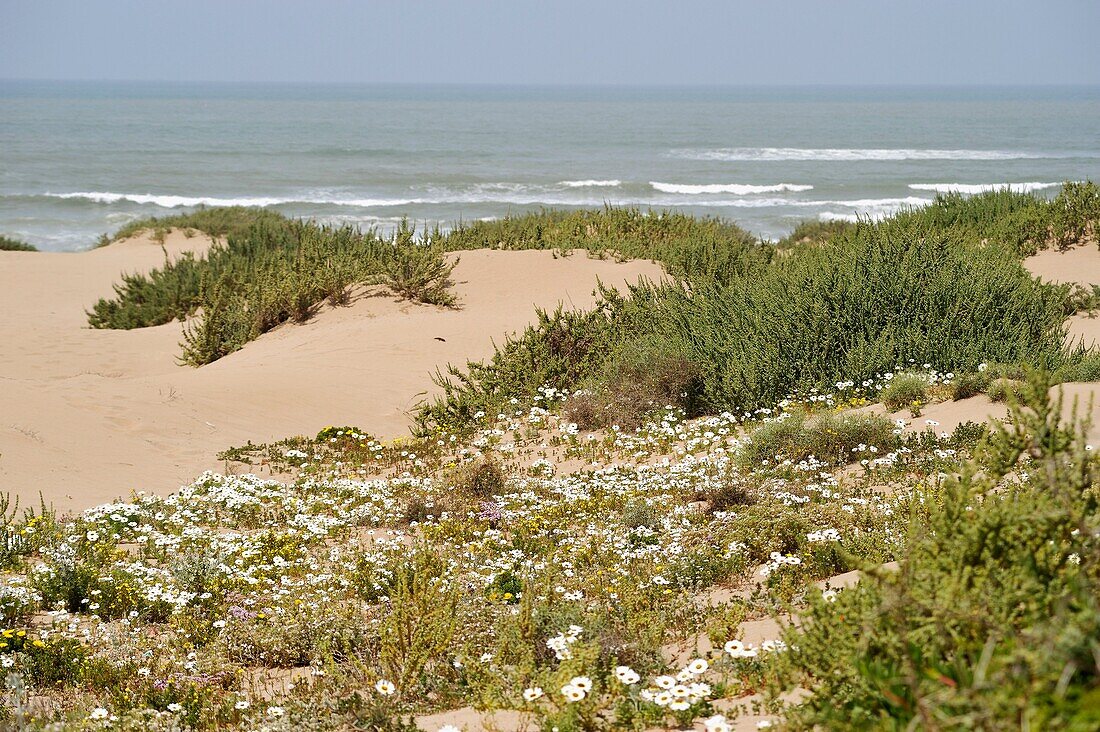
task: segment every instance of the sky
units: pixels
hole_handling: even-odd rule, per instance
[[[654,85],[719,85],[1100,84],[1100,0],[666,0],[259,0],[0,0],[0,78],[170,81]]]

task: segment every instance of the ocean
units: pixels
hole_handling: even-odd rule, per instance
[[[269,206],[286,214],[389,230],[404,216],[421,225],[442,226],[546,207],[632,206],[730,218],[764,239],[778,239],[803,220],[873,218],[929,202],[937,193],[1007,186],[1054,196],[1062,180],[1100,179],[1100,88],[655,88],[180,84],[0,81],[0,232],[57,252],[91,248],[98,236],[136,218],[174,214],[203,205]]]

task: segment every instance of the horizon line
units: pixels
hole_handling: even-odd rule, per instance
[[[1100,82],[1042,82],[1020,83],[998,82],[801,82],[741,82],[707,83],[678,82],[674,83],[622,82],[554,82],[442,81],[254,80],[166,79],[76,78],[0,77],[0,83],[99,83],[176,85],[195,84],[224,85],[317,86],[438,87],[524,88],[661,89],[760,89],[789,88],[793,89],[834,88],[852,89],[873,88],[910,89],[933,88],[952,88],[957,89],[978,88],[995,89],[1100,87]]]

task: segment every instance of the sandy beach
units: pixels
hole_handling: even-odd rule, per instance
[[[29,506],[42,497],[62,510],[79,510],[139,491],[168,494],[206,469],[221,470],[215,454],[228,447],[314,433],[329,424],[353,424],[382,439],[408,434],[408,409],[436,389],[431,377],[438,369],[491,355],[495,343],[531,323],[537,308],[590,308],[597,281],[619,287],[641,278],[660,278],[662,269],[654,262],[616,262],[590,258],[582,250],[564,258],[547,251],[475,251],[463,253],[454,275],[461,308],[451,310],[396,300],[386,292],[359,290],[349,307],[325,308],[309,323],[283,325],[228,357],[197,369],[177,363],[182,323],[132,330],[99,330],[88,327],[85,312],[99,297],[108,296],[122,272],[144,272],[163,263],[164,252],[147,234],[85,252],[64,254],[0,252],[0,336],[8,346],[0,354],[0,377],[3,383],[3,422],[0,426],[0,486]],[[1050,282],[1100,283],[1100,253],[1092,246],[1061,252],[1049,249],[1024,261],[1031,273]],[[948,432],[962,422],[1004,417],[1005,407],[983,397],[928,406],[925,416]],[[204,252],[212,243],[207,235],[172,232],[164,243],[169,257]],[[1091,345],[1100,340],[1100,318],[1077,315],[1067,321],[1069,339]],[[1093,394],[1093,385],[1065,385],[1067,403],[1077,399],[1084,405]]]
[[[660,278],[661,267],[651,262],[620,263],[589,258],[584,251],[562,258],[549,251],[474,251],[463,253],[454,274],[460,309],[445,309],[396,300],[387,293],[359,291],[348,307],[326,308],[303,325],[286,324],[218,362],[197,369],[177,364],[181,323],[127,331],[89,329],[85,311],[100,297],[109,296],[121,273],[146,271],[163,263],[164,252],[146,235],[83,253],[0,253],[0,337],[6,345],[1,353],[0,489],[19,497],[22,505],[37,505],[38,494],[61,510],[79,510],[139,491],[168,494],[206,469],[219,469],[215,453],[233,446],[313,433],[330,424],[353,424],[383,439],[409,433],[408,409],[434,390],[434,370],[491,355],[494,345],[534,320],[536,308],[590,308],[597,281],[620,287],[641,277]],[[172,232],[164,242],[169,256],[204,251],[211,243],[209,237]]]

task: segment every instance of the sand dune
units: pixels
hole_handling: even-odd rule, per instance
[[[546,251],[476,251],[463,253],[454,275],[462,308],[455,311],[397,301],[391,296],[360,292],[350,306],[325,310],[307,324],[283,326],[216,363],[197,369],[177,365],[180,323],[130,331],[88,329],[84,312],[98,297],[110,295],[121,271],[145,271],[164,262],[164,252],[146,236],[78,254],[0,252],[0,486],[27,503],[41,495],[61,509],[81,509],[139,490],[168,493],[216,464],[214,454],[230,446],[312,433],[329,424],[354,424],[378,436],[391,437],[408,432],[407,410],[423,395],[434,391],[431,375],[438,367],[491,355],[493,343],[533,321],[536,307],[592,307],[597,279],[614,286],[661,274],[660,266],[649,262],[620,263],[590,259],[582,251],[564,259]],[[165,242],[169,256],[207,249],[211,240],[200,235],[188,239],[176,231]]]
[[[1093,284],[1100,284],[1100,252],[1095,244],[1091,242],[1065,251],[1046,250],[1026,259],[1023,264],[1035,276],[1052,283],[1073,283],[1088,287]],[[1069,340],[1073,343],[1081,343],[1087,347],[1092,347],[1100,343],[1100,317],[1091,317],[1085,314],[1071,316],[1067,321],[1067,332]]]
[[[590,259],[582,251],[564,259],[546,251],[478,251],[463,253],[455,274],[462,309],[449,310],[397,301],[387,294],[361,291],[349,307],[326,309],[308,324],[283,326],[218,362],[199,369],[178,366],[180,323],[128,332],[88,329],[85,311],[98,297],[109,295],[121,272],[146,271],[163,263],[165,252],[148,237],[137,237],[80,254],[0,252],[0,487],[28,503],[40,494],[61,509],[80,509],[140,490],[169,493],[206,468],[217,468],[215,453],[233,445],[312,433],[329,424],[354,424],[382,438],[407,432],[409,408],[435,389],[430,376],[438,367],[491,355],[493,342],[533,321],[535,307],[591,307],[597,278],[612,286],[660,275],[660,266],[649,262],[619,263]],[[1100,253],[1094,245],[1062,252],[1046,251],[1024,261],[1029,270],[1048,281],[1100,283]],[[944,431],[963,421],[1003,416],[1004,407],[982,398],[928,407],[917,428],[930,418]],[[173,232],[164,243],[168,256],[205,251],[210,239]],[[1100,337],[1100,320],[1077,316],[1069,321],[1071,337],[1092,343]],[[1067,399],[1089,400],[1093,385],[1066,385]]]

